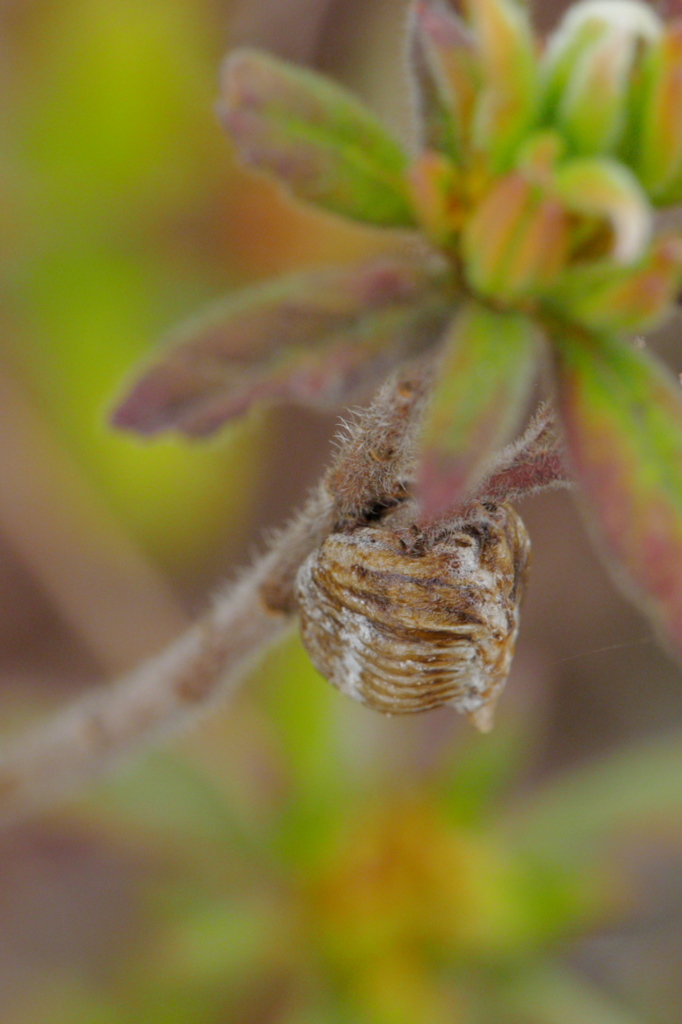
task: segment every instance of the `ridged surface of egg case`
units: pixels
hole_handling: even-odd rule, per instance
[[[521,519],[510,505],[475,502],[465,518],[438,530],[423,533],[403,525],[404,516],[389,516],[377,523],[334,533],[302,564],[296,584],[303,641],[316,668],[337,688],[370,707],[392,715],[423,711],[448,703],[468,715],[480,729],[491,728],[494,706],[509,673],[519,621],[519,608],[525,585],[531,543]]]

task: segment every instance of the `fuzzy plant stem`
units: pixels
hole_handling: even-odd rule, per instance
[[[269,550],[230,588],[216,598],[210,610],[171,646],[110,686],[96,690],[12,741],[0,753],[0,821],[10,821],[50,805],[88,781],[97,778],[157,739],[175,732],[230,693],[257,658],[287,630],[295,614],[294,583],[299,566],[333,530],[396,505],[409,495],[414,473],[416,441],[431,380],[429,363],[414,363],[385,384],[370,407],[346,425],[339,439],[336,457],[296,518],[272,540]],[[543,407],[520,440],[502,451],[474,497],[501,500],[568,483],[550,413]]]
[[[177,641],[118,681],[89,693],[50,719],[12,740],[0,753],[0,821],[10,821],[50,805],[78,787],[108,771],[155,740],[175,732],[231,692],[256,659],[289,628],[294,612],[293,585],[298,566],[338,523],[393,500],[411,465],[418,412],[427,390],[428,372],[417,365],[385,384],[368,410],[359,414],[340,437],[338,452],[326,474],[293,522],[274,538],[270,548],[235,585],[218,596],[209,611]]]
[[[172,732],[234,687],[253,659],[279,637],[289,621],[286,616],[267,612],[258,589],[270,562],[265,557],[228,593],[218,598],[207,614],[160,654],[148,660],[110,686],[97,689],[14,740],[0,754],[0,819],[11,819],[47,806],[83,783],[102,774],[151,741]]]
[[[486,500],[509,501],[536,493],[544,490],[571,487],[573,483],[573,478],[567,467],[563,454],[563,445],[557,431],[552,409],[548,404],[542,404],[522,436],[500,452],[490,467],[486,476],[477,489],[476,497]]]

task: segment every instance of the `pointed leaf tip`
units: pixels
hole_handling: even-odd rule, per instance
[[[244,161],[277,177],[296,197],[342,216],[383,227],[410,227],[413,223],[405,178],[407,158],[398,144],[386,133],[376,118],[348,91],[310,70],[298,68],[268,55],[247,49],[234,52],[225,60],[218,113]]]

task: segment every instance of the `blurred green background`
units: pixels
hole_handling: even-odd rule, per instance
[[[293,639],[272,655],[234,701],[185,736],[51,814],[0,834],[0,1024],[678,1024],[682,1016],[682,678],[603,574],[566,494],[527,501],[523,510],[534,544],[534,570],[516,663],[491,736],[479,737],[447,710],[408,720],[386,720],[348,701],[320,680]],[[286,409],[256,415],[207,444],[165,439],[144,444],[107,428],[107,413],[137,365],[176,321],[231,288],[299,266],[351,260],[387,246],[387,239],[293,207],[271,185],[236,168],[213,113],[220,59],[229,47],[246,41],[320,68],[358,90],[403,138],[409,136],[409,93],[402,77],[404,0],[0,0],[0,126],[0,706],[6,735],[168,642],[295,506],[324,464],[335,422]],[[682,369],[678,322],[657,343],[676,371]],[[546,4],[539,13],[548,25],[561,5]]]

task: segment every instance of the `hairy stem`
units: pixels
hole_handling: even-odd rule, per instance
[[[485,478],[476,490],[476,498],[500,501],[508,501],[545,490],[572,486],[573,480],[565,462],[562,442],[557,431],[553,412],[550,406],[542,403],[524,433],[518,440],[504,448],[498,455]]]
[[[327,473],[292,523],[273,539],[270,548],[235,585],[217,598],[209,612],[168,648],[110,686],[96,690],[14,740],[0,754],[0,819],[10,820],[45,806],[112,768],[153,741],[177,730],[231,691],[252,664],[286,629],[294,613],[293,585],[299,565],[345,516],[360,516],[374,505],[388,503],[394,496],[396,482],[407,474],[412,454],[417,409],[427,390],[427,370],[412,366],[382,387],[371,407],[358,415],[340,440],[337,455]]]
[[[369,408],[356,415],[340,434],[337,454],[307,503],[288,528],[286,549],[263,583],[261,590],[268,609],[290,612],[295,610],[293,585],[299,565],[337,526],[348,521],[355,521],[383,506],[388,507],[406,497],[407,481],[412,477],[415,452],[415,442],[431,379],[431,363],[420,360],[404,368],[383,385]]]
[[[294,583],[300,563],[337,527],[375,514],[408,498],[414,475],[416,441],[431,380],[431,364],[425,361],[406,367],[382,387],[369,409],[357,414],[341,435],[336,457],[298,516],[272,540],[269,551],[254,563],[238,583],[217,598],[210,611],[167,649],[109,687],[96,690],[11,743],[0,755],[0,820],[10,820],[47,805],[161,737],[175,731],[230,692],[258,656],[284,632],[295,614]],[[569,482],[561,458],[561,446],[555,432],[551,413],[543,407],[518,442],[502,451],[475,497],[501,500]]]
[[[267,611],[258,591],[272,557],[266,555],[235,588],[215,602],[213,609],[166,649],[108,687],[95,690],[15,740],[0,755],[0,819],[10,819],[41,808],[115,766],[121,760],[157,738],[172,733],[233,688],[257,653],[261,653],[282,634],[289,618]]]

